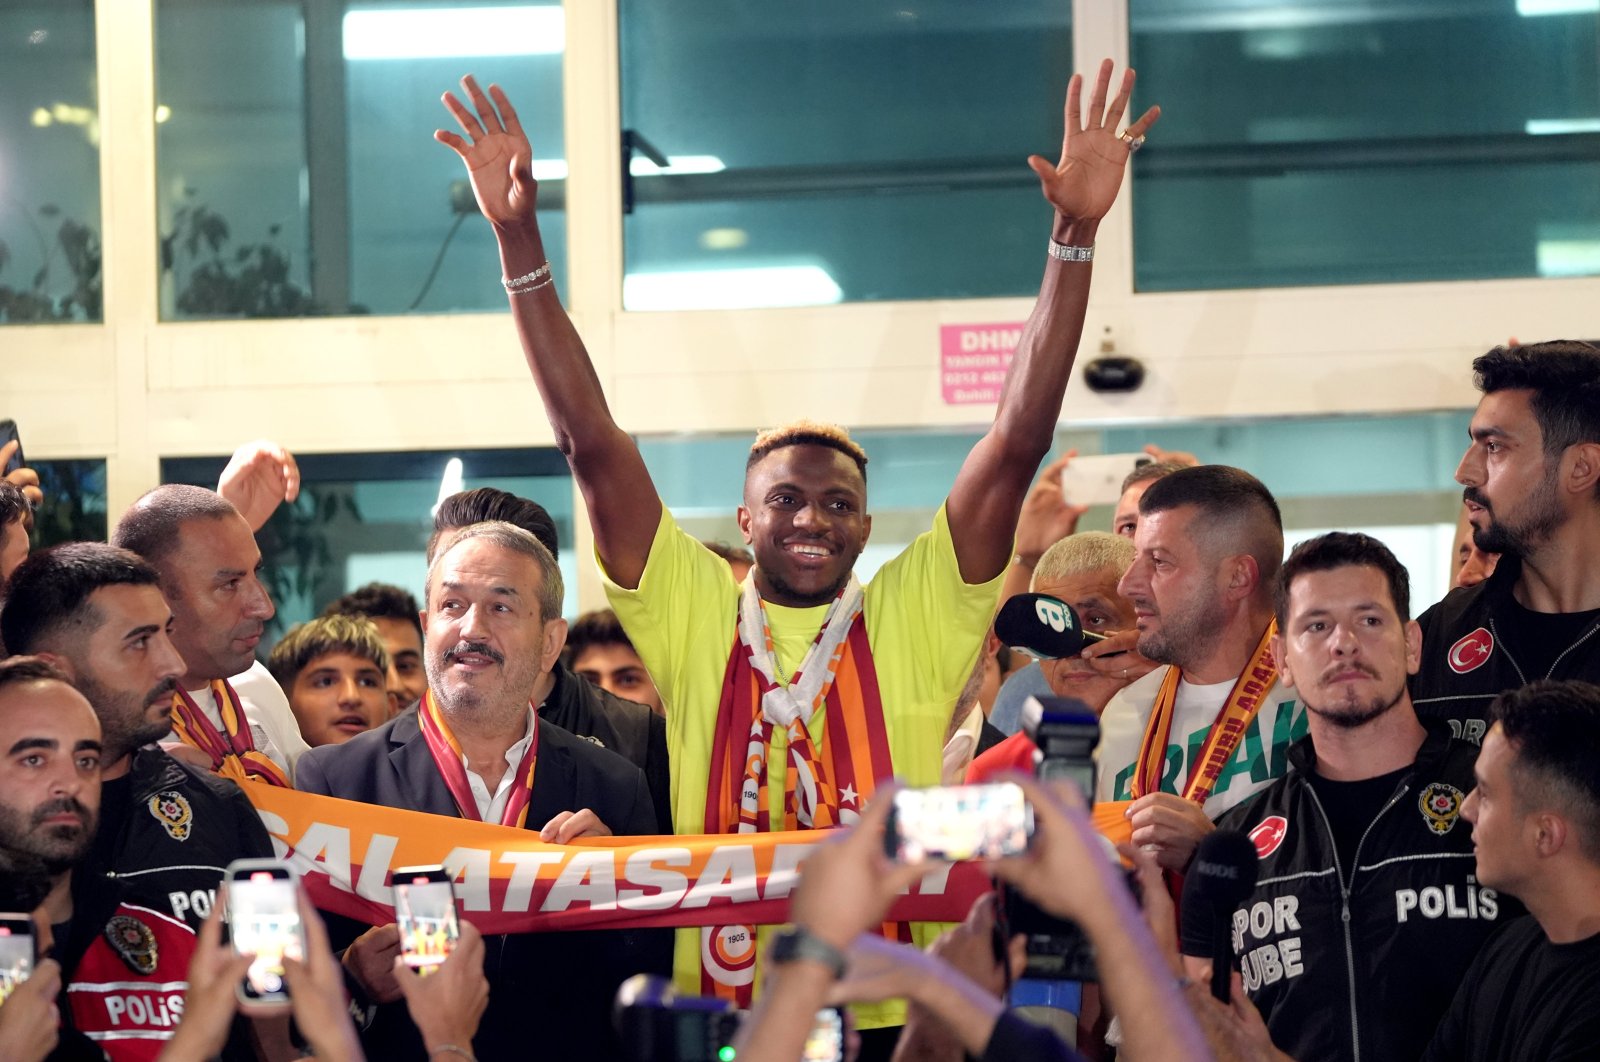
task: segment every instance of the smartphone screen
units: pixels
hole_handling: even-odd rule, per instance
[[[297,904],[297,887],[293,872],[286,864],[268,860],[243,860],[229,866],[227,901],[232,942],[237,953],[255,955],[240,989],[240,996],[249,1002],[287,1002],[288,996],[284,982],[284,957],[303,959],[305,949],[302,926]]]
[[[393,898],[403,962],[423,974],[429,973],[446,959],[459,939],[459,925],[451,876],[440,866],[397,868],[392,877]]]
[[[1026,849],[1033,830],[1032,810],[1019,786],[1009,783],[899,790],[895,795],[886,835],[886,847],[891,858],[906,863],[940,860],[954,862],[976,859],[993,859],[1020,854]]]
[[[28,979],[34,969],[35,955],[34,926],[30,915],[19,913],[2,913],[0,917],[0,1005],[16,987]]]
[[[815,1022],[805,1042],[800,1062],[842,1062],[844,1055],[844,1026],[842,1012],[836,1008],[825,1008],[817,1012]]]

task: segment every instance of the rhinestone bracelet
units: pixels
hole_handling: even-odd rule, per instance
[[[507,292],[514,294],[519,292],[515,291],[519,286],[549,275],[551,271],[551,265],[548,261],[542,265],[526,275],[513,279],[502,278],[503,285]]]
[[[1049,243],[1048,252],[1049,256],[1058,260],[1066,262],[1088,262],[1094,259],[1094,246],[1071,246],[1056,241],[1052,238]]]

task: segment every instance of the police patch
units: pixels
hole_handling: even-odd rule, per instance
[[[157,942],[153,931],[138,919],[127,915],[117,915],[110,919],[103,932],[108,942],[121,959],[136,973],[147,976],[155,972],[158,964]]]
[[[1286,836],[1288,828],[1287,819],[1279,814],[1266,818],[1248,833],[1248,837],[1255,846],[1259,859],[1265,859],[1280,847]]]
[[[173,839],[181,842],[187,840],[191,832],[192,818],[192,810],[190,804],[182,794],[175,791],[165,791],[151,796],[146,807]]]
[[[1419,797],[1419,808],[1431,831],[1440,836],[1448,834],[1457,822],[1464,795],[1459,789],[1446,783],[1434,782],[1423,788]]]

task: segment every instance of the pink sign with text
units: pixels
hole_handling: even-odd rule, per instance
[[[1024,327],[1021,323],[941,325],[941,390],[945,404],[993,404],[998,402],[1010,363]]]

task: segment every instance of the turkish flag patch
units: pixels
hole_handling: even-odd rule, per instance
[[[1448,665],[1456,674],[1466,674],[1483,665],[1492,654],[1494,647],[1494,640],[1490,631],[1482,626],[1458,640],[1451,647],[1447,656]]]
[[[1265,819],[1249,832],[1248,837],[1254,843],[1259,859],[1265,859],[1278,849],[1286,837],[1288,824],[1286,817],[1275,815]]]

